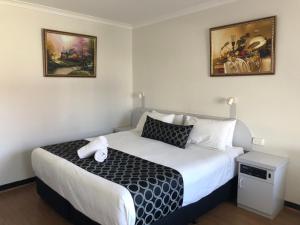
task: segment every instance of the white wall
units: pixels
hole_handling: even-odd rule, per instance
[[[239,97],[238,110],[238,117],[246,123],[252,130],[254,136],[266,138],[266,146],[257,150],[282,155],[287,155],[290,159],[288,172],[286,200],[300,204],[300,144],[299,140],[300,130],[300,84],[299,55],[300,49],[299,44],[300,27],[298,23],[300,19],[300,0],[294,0],[284,1],[280,0],[253,0],[249,1],[241,1],[159,23],[133,30],[133,57],[134,91],[144,91],[146,95],[146,106],[165,109],[223,116],[228,116],[228,107],[224,104],[219,103],[219,98],[234,96]],[[213,27],[273,15],[278,15],[277,48],[277,63],[275,76],[257,76],[214,78],[209,77],[209,28]]]
[[[0,185],[27,178],[33,176],[30,159],[30,153],[33,148],[43,145],[97,135],[111,131],[113,127],[129,124],[130,111],[132,107],[132,31],[128,29],[72,18],[34,10],[0,4],[0,26],[1,30],[0,41],[0,169]],[[43,78],[42,44],[41,33],[42,28],[52,29],[94,35],[98,36],[98,43],[97,78]]]

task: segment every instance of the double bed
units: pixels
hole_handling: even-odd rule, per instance
[[[131,155],[177,171],[181,174],[183,181],[183,197],[181,206],[172,213],[167,213],[154,222],[148,223],[144,221],[139,224],[173,224],[183,225],[193,221],[197,217],[224,200],[226,200],[234,195],[236,186],[235,178],[237,169],[235,158],[242,154],[245,150],[249,150],[251,135],[248,128],[239,120],[235,129],[233,141],[234,145],[240,147],[229,147],[224,151],[218,151],[195,145],[187,145],[185,150],[159,141],[141,137],[137,130],[132,130],[106,135],[111,149],[115,149],[123,153]],[[137,212],[132,195],[126,187],[91,172],[65,159],[42,148],[36,148],[32,154],[32,165],[37,177],[37,192],[58,211],[76,224],[126,225],[136,225]],[[146,109],[139,109],[133,113],[132,126],[136,125],[135,118],[139,118]],[[86,139],[91,142],[94,139]]]

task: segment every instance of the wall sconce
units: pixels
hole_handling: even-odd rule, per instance
[[[144,92],[138,92],[137,95],[141,102],[141,107],[144,108],[145,108],[145,96]]]
[[[230,118],[232,118],[236,119],[237,117],[237,108],[236,106],[238,101],[237,97],[228,97],[226,100],[227,105],[231,106],[230,107],[230,110],[229,115],[230,113]]]
[[[231,105],[236,104],[237,104],[237,98],[235,97],[229,97],[226,99],[226,103],[231,106]]]

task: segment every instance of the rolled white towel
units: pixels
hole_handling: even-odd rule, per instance
[[[96,139],[100,140],[102,146],[108,147],[108,142],[106,137],[104,136],[100,136],[96,138]]]
[[[107,147],[106,148],[100,149],[95,153],[94,158],[97,162],[103,162],[107,157],[108,152]]]
[[[97,137],[97,138],[86,145],[80,148],[77,152],[78,155],[80,159],[87,158],[94,154],[97,150],[107,148],[108,146],[108,142],[106,138],[107,137],[101,136]]]

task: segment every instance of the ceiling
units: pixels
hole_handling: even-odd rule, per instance
[[[198,11],[230,2],[235,0],[22,0],[27,2],[74,12],[91,16],[125,24],[135,27],[153,23],[174,17]]]

